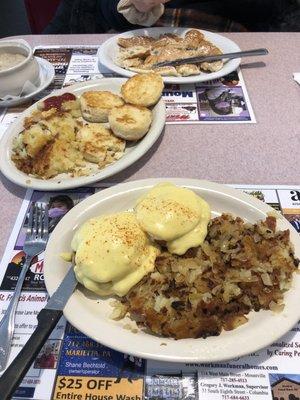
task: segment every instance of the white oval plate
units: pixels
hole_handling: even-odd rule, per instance
[[[118,38],[128,38],[134,36],[138,36],[142,35],[156,37],[158,38],[160,34],[169,33],[179,34],[177,35],[182,36],[191,28],[174,28],[170,27],[168,28],[147,28],[130,31],[117,35],[115,35],[103,43],[100,47],[98,53],[99,62],[119,75],[129,77],[134,75],[136,73],[119,66],[115,63],[116,58],[119,53]],[[206,73],[202,72],[201,74],[187,77],[172,77],[164,76],[163,79],[165,83],[175,83],[179,84],[201,82],[212,80],[224,76],[237,69],[240,63],[240,58],[226,61],[223,68],[219,71],[212,73]],[[206,39],[218,47],[224,53],[237,52],[241,50],[237,44],[231,40],[223,36],[209,31],[201,30],[201,32],[205,35]]]
[[[254,312],[249,314],[250,318],[249,322],[232,331],[222,332],[220,336],[203,339],[193,339],[175,340],[160,337],[143,332],[133,333],[123,327],[129,320],[114,321],[109,318],[112,311],[109,299],[100,298],[80,287],[73,294],[64,310],[64,315],[72,325],[96,341],[119,351],[135,355],[139,357],[176,362],[208,362],[226,360],[242,356],[256,351],[274,342],[291,329],[300,319],[299,297],[300,289],[300,275],[294,274],[292,288],[285,294],[285,307],[283,313],[275,314],[269,311]],[[70,251],[70,243],[76,229],[91,217],[127,210],[133,207],[137,199],[158,182],[167,181],[190,188],[210,203],[213,217],[224,212],[230,212],[252,223],[266,217],[267,213],[274,210],[262,202],[250,196],[233,189],[217,184],[204,181],[185,179],[150,179],[121,184],[101,191],[78,204],[61,220],[51,235],[46,251],[44,263],[45,282],[48,292],[52,294],[65,276],[69,264],[63,261],[60,256],[61,252]],[[278,214],[278,229],[289,229],[291,234],[291,241],[295,244],[296,256],[300,257],[300,237],[284,217]]]
[[[163,100],[161,99],[152,110],[153,114],[153,120],[149,131],[139,142],[127,142],[125,152],[122,158],[91,175],[73,178],[66,174],[61,174],[53,178],[45,180],[32,177],[17,169],[11,158],[13,140],[23,129],[23,124],[24,118],[30,116],[32,112],[36,109],[36,103],[24,111],[15,122],[13,122],[5,132],[0,142],[0,170],[11,181],[21,186],[41,190],[59,190],[78,187],[97,182],[117,173],[131,165],[141,157],[151,148],[162,132],[165,125],[166,114],[165,107]],[[100,80],[80,83],[52,92],[51,95],[45,97],[57,96],[67,92],[80,96],[84,92],[88,90],[107,90],[119,94],[121,86],[127,80],[123,78],[104,78]]]

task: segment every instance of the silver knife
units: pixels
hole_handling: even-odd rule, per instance
[[[268,51],[265,47],[260,49],[256,49],[250,50],[231,53],[226,53],[217,55],[203,56],[198,56],[181,59],[176,59],[176,60],[160,62],[153,65],[154,68],[162,67],[167,66],[177,66],[183,64],[192,64],[206,62],[216,61],[226,59],[231,59],[251,56],[255,56],[264,55],[268,54]]]
[[[74,269],[74,262],[65,277],[57,289],[51,297],[44,308],[40,312],[37,317],[38,323],[35,330],[20,352],[2,375],[0,379],[0,394],[1,400],[7,400],[11,399],[16,389],[17,389],[26,373],[35,359],[59,320],[63,313],[63,310],[78,283],[75,276]]]

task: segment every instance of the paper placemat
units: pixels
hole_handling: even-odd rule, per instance
[[[257,123],[242,74],[240,69],[222,78],[207,82],[181,85],[173,84],[166,84],[163,93],[167,111],[167,124],[216,124]],[[114,77],[119,76],[99,64],[97,54],[98,46],[57,46],[37,47],[33,53],[37,56],[43,58],[52,63],[55,68],[55,77],[51,85],[30,102],[18,107],[13,107],[9,109],[0,109],[0,137],[9,125],[18,115],[35,101],[49,94],[54,90],[69,86],[75,83],[100,79],[104,77]]]

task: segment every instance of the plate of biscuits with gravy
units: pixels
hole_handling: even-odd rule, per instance
[[[164,85],[161,76],[155,73],[137,74],[129,79],[119,78],[111,78],[81,83],[56,91],[25,110],[7,130],[1,141],[0,170],[11,181],[21,186],[41,190],[58,190],[72,188],[94,183],[109,177],[125,169],[144,155],[153,145],[163,131],[166,115],[164,102],[161,98]]]
[[[118,74],[123,76],[130,77],[137,73],[145,73],[154,72],[161,75],[165,83],[180,84],[189,83],[204,82],[222,77],[237,69],[240,63],[240,59],[225,59],[217,61],[196,63],[183,63],[175,67],[170,65],[158,66],[156,64],[193,57],[216,55],[241,51],[238,45],[230,39],[216,33],[192,28],[158,27],[134,30],[115,35],[102,44],[98,52],[98,59],[101,64]]]

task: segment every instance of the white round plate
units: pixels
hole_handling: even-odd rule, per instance
[[[123,328],[126,323],[134,324],[129,319],[114,321],[109,318],[113,308],[109,305],[111,299],[100,298],[80,287],[72,295],[64,310],[64,315],[72,325],[96,341],[119,351],[145,358],[176,362],[208,362],[226,360],[242,356],[256,351],[274,342],[291,329],[300,319],[299,297],[300,289],[300,275],[294,273],[292,288],[285,294],[285,307],[282,313],[274,314],[270,311],[253,312],[249,314],[249,322],[232,331],[222,332],[220,336],[203,339],[190,339],[176,340],[164,338],[149,334],[139,330],[137,334]],[[53,232],[47,245],[44,263],[44,269],[45,281],[48,292],[52,294],[63,279],[70,265],[61,259],[60,253],[70,251],[70,243],[76,229],[90,218],[104,214],[113,213],[130,209],[134,206],[137,199],[154,185],[163,181],[172,182],[177,185],[188,187],[204,198],[210,204],[213,217],[224,212],[229,212],[241,217],[245,220],[252,223],[265,218],[268,212],[273,211],[269,206],[254,198],[239,191],[217,184],[205,181],[186,179],[150,179],[121,184],[101,191],[78,204],[61,220]],[[297,258],[300,256],[300,236],[282,215],[278,214],[278,229],[289,229],[291,234],[291,240],[294,244]]]
[[[55,74],[55,70],[52,64],[46,60],[37,56],[36,59],[39,65],[40,71],[40,84],[34,91],[27,94],[19,98],[2,101],[0,101],[0,107],[10,107],[20,105],[28,101],[39,94],[49,86],[53,80]]]
[[[0,142],[0,170],[11,181],[21,186],[41,190],[60,190],[83,186],[102,180],[123,170],[143,156],[152,146],[161,134],[165,125],[166,114],[163,100],[161,99],[154,107],[152,111],[153,115],[153,120],[150,128],[147,134],[138,142],[127,142],[125,152],[122,158],[102,169],[88,176],[74,177],[70,177],[69,174],[61,174],[53,178],[45,180],[32,177],[17,169],[11,158],[13,140],[23,129],[23,124],[24,118],[30,116],[32,112],[36,109],[36,103],[23,112],[16,121],[11,124],[5,132]],[[107,90],[119,94],[121,86],[127,80],[123,78],[104,78],[100,80],[75,84],[66,88],[55,91],[45,98],[53,96],[58,96],[67,92],[79,96],[84,92],[90,90]]]
[[[116,65],[115,61],[119,53],[119,47],[117,43],[119,38],[128,38],[134,36],[150,36],[158,38],[160,34],[169,33],[179,34],[177,35],[182,36],[191,28],[147,28],[130,31],[117,35],[115,35],[103,43],[100,47],[98,53],[99,62],[111,70],[120,75],[128,77],[135,75],[136,73]],[[201,74],[187,77],[178,77],[164,76],[163,79],[165,83],[173,83],[178,84],[202,82],[222,77],[237,69],[240,63],[240,58],[238,59],[227,60],[224,64],[223,68],[219,71],[211,73],[206,73],[202,72]],[[201,30],[206,39],[218,47],[224,53],[237,52],[241,50],[237,44],[231,40],[223,36],[209,31]]]

